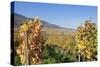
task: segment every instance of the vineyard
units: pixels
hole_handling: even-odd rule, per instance
[[[97,59],[97,28],[96,24],[89,20],[85,21],[85,22],[82,26],[78,27],[77,26],[77,30],[68,33],[67,31],[63,31],[60,29],[53,29],[49,28],[45,29],[44,30],[43,25],[38,17],[37,17],[33,20],[29,20],[23,21],[23,22],[18,29],[18,31],[14,32],[14,51],[13,49],[14,55],[14,65],[25,65],[38,64],[42,64],[59,63],[76,62],[92,61],[96,61]]]

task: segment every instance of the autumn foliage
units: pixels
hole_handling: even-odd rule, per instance
[[[23,22],[24,23],[20,26],[19,31],[19,38],[20,42],[18,47],[16,51],[20,58],[20,60],[21,64],[25,65],[26,63],[26,65],[31,64],[40,64],[42,59],[42,51],[43,45],[45,42],[42,35],[41,34],[41,29],[42,25],[39,19],[40,18],[36,18],[33,20],[31,20]]]
[[[90,61],[97,60],[97,28],[95,23],[93,23],[89,20],[84,22],[86,23],[84,25],[77,28],[76,35],[76,42],[77,40],[76,48],[77,54],[80,55],[81,59],[79,60],[84,61]]]

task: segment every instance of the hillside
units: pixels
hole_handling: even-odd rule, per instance
[[[71,29],[58,26],[59,25],[52,24],[44,20],[39,20],[41,21],[43,25],[43,29],[47,31],[48,29],[51,30],[58,30],[66,32],[64,31],[68,32],[72,32],[76,30],[72,29]],[[14,16],[14,28],[16,29],[21,25],[23,21],[28,20],[32,20],[30,19],[34,20],[34,18],[29,18],[19,14],[15,13],[16,14],[11,14],[11,16]]]

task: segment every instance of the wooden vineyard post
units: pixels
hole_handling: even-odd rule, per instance
[[[78,54],[78,62],[80,62],[80,54]]]
[[[28,49],[29,51],[28,46],[28,36],[26,31],[25,33],[25,37],[24,41],[25,43],[25,47],[24,52],[26,60],[25,61],[25,65],[29,65],[29,56]]]

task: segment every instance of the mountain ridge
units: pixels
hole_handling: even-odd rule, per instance
[[[13,13],[12,12],[11,17],[14,17],[14,28],[18,28],[22,23],[23,21],[28,20],[34,20],[34,18],[32,19],[33,18],[29,18],[17,13]],[[44,20],[40,20],[43,25],[43,27],[47,28],[56,29],[61,29],[65,30],[74,31],[74,29],[72,29],[61,27],[55,24],[52,24]]]

